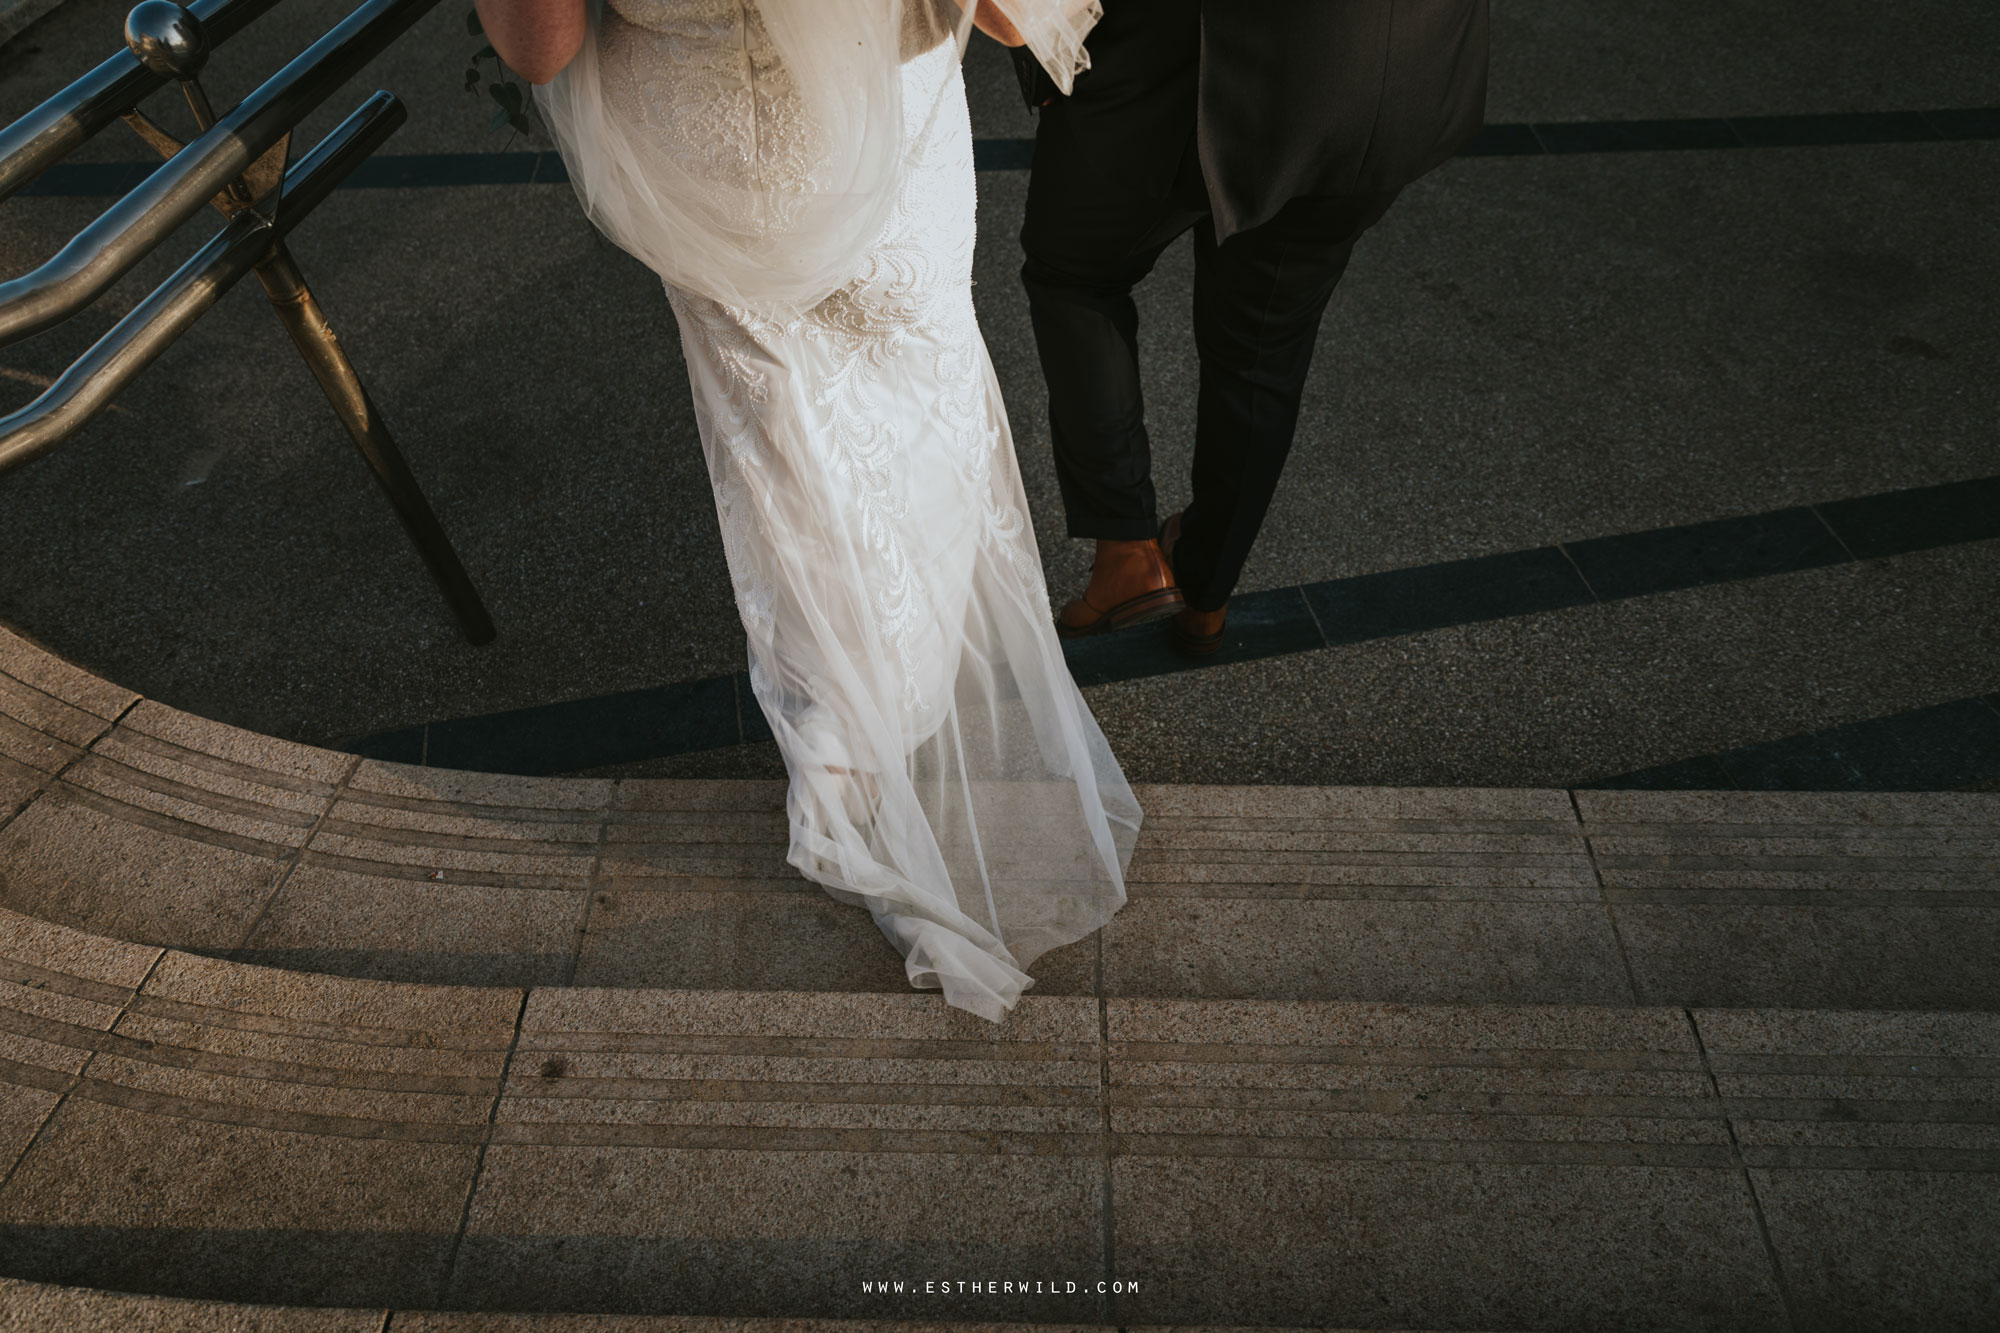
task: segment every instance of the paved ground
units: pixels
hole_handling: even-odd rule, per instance
[[[346,190],[298,233],[294,247],[492,605],[501,640],[467,648],[255,293],[235,293],[79,438],[0,484],[0,618],[147,696],[259,730],[313,743],[734,674],[743,661],[669,313],[650,275],[594,237],[561,184]],[[1247,593],[2000,475],[1996,380],[2000,147],[1990,140],[1461,158],[1411,190],[1360,252],[1326,327],[1297,454],[1244,588]],[[1089,695],[1139,780],[1567,785],[1959,702],[1971,707],[2000,688],[2000,543],[1989,535],[1889,556],[1438,628],[1164,677],[1107,680]],[[1627,6],[1601,15],[1542,0],[1497,14],[1491,122],[1559,122],[1978,108],[2000,105],[2000,15],[1970,0],[1909,5]],[[1010,404],[1052,588],[1079,582],[1088,550],[1062,537],[1013,238],[1026,174],[982,172],[979,308]],[[322,127],[377,85],[404,96],[414,113],[390,152],[489,153],[513,147],[457,85],[470,40],[453,0],[315,119]],[[1174,250],[1144,293],[1144,335],[1165,505],[1182,499],[1190,413],[1186,249]],[[0,115],[14,116],[115,45],[122,3],[74,0],[0,51]],[[0,405],[23,403],[209,230],[204,221],[84,318],[0,354]],[[291,0],[216,57],[217,93],[238,93],[347,7]],[[0,273],[28,269],[101,208],[103,199],[43,195],[0,206]],[[977,136],[1010,140],[1032,133],[995,48],[979,46],[968,67]],[[673,754],[600,772],[758,776],[777,771],[768,743]],[[1999,745],[1979,750],[1941,786],[2000,779]],[[77,160],[132,161],[137,146],[115,126]]]
[[[1058,1327],[1733,1330],[1991,1330],[2000,1319],[1998,1151],[2000,795],[1149,786],[1127,904],[1104,929],[1034,963],[1038,986],[996,1025],[914,992],[868,918],[782,870],[782,784],[516,777],[389,764],[250,733],[137,696],[0,632],[0,1327],[111,1329],[582,1329],[528,1312],[672,1313],[738,1322],[596,1322],[634,1333],[843,1333],[823,1323],[749,1324],[745,1317],[903,1319]],[[178,1307],[111,1293],[296,1304],[290,1312]]]
[[[1026,997],[999,1029],[918,996],[419,986],[308,976],[105,940],[0,911],[0,1003],[19,1056],[0,1071],[0,1222],[9,1277],[184,1297],[339,1307],[416,1309],[1036,1322],[1046,1325],[1703,1330],[1990,1329],[1993,1209],[1994,1016],[1648,1007],[1559,1008]]]
[[[2000,1008],[2000,793],[1603,792],[1140,786],[1145,821],[1128,875],[1130,902],[1099,932],[1036,961],[1034,994],[1529,1005],[1660,1005],[1993,1011]],[[119,940],[186,949],[294,971],[432,984],[906,992],[904,967],[864,912],[837,902],[788,868],[783,784],[526,777],[394,765],[244,733],[84,676],[0,630],[0,908]]]

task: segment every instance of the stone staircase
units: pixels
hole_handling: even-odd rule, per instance
[[[1037,989],[997,1028],[912,991],[870,920],[788,873],[777,785],[509,778],[383,764],[247,733],[143,700],[0,630],[0,1279],[0,1328],[883,1330],[958,1325],[1559,1329],[1993,1329],[2000,1310],[2000,796],[1149,787],[1128,907],[1100,934],[1042,960]]]
[[[990,1323],[962,1324],[910,1321],[855,1321],[824,1319],[739,1319],[672,1316],[614,1316],[288,1307],[205,1301],[90,1290],[0,1279],[0,1333],[63,1329],[78,1333],[385,1333],[392,1328],[399,1333],[939,1333],[947,1328],[963,1333],[1111,1333],[1106,1326]],[[1172,1329],[1132,1326],[1125,1333],[1173,1333]],[[1273,1328],[1267,1333],[1304,1333]]]

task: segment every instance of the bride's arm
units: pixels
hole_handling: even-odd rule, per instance
[[[1002,44],[1011,47],[1017,47],[1025,44],[1025,39],[1013,22],[989,0],[979,0],[973,22],[977,28]]]
[[[545,84],[554,78],[578,53],[586,30],[585,0],[474,0],[484,34],[506,65],[532,84]]]

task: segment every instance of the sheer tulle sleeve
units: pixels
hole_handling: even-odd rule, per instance
[[[1074,76],[1091,67],[1085,41],[1089,33],[1102,16],[1101,0],[990,0],[1018,29],[1028,48],[1066,96],[1072,91]]]

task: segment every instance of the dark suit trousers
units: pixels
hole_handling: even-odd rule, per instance
[[[1051,432],[1059,481],[1071,537],[1132,540],[1153,537],[1158,527],[1136,347],[1137,314],[1131,293],[1170,242],[1193,228],[1195,264],[1193,319],[1200,374],[1190,501],[1174,555],[1175,573],[1190,608],[1214,611],[1229,597],[1261,526],[1291,445],[1318,327],[1357,237],[1384,214],[1396,192],[1296,198],[1269,221],[1217,244],[1189,123],[1178,127],[1187,142],[1177,180],[1152,196],[1101,168],[1108,146],[1081,143],[1060,101],[1042,111],[1022,238],[1026,256],[1023,277],[1050,399]]]

